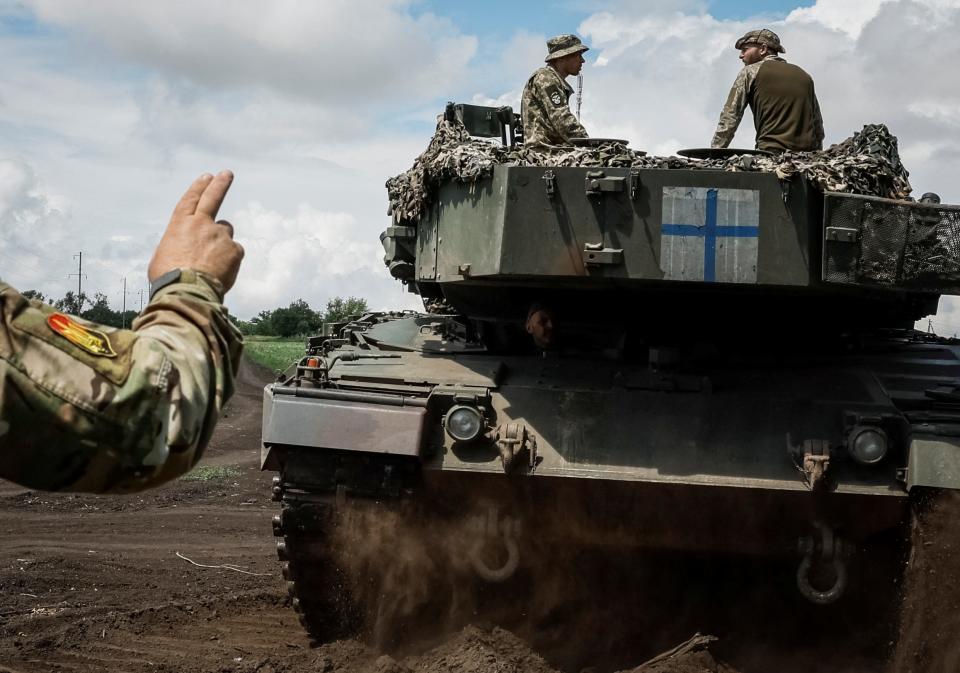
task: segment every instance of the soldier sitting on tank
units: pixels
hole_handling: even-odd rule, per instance
[[[812,78],[798,66],[787,63],[779,54],[786,53],[778,36],[770,30],[761,29],[748,32],[734,44],[744,65],[734,83],[722,112],[712,143],[713,148],[727,148],[733,139],[746,107],[750,106],[754,117],[757,149],[778,153],[789,150],[800,151],[812,151],[822,149],[824,134],[822,118]]]
[[[569,99],[574,91],[566,81],[569,75],[578,75],[585,61],[582,54],[589,49],[577,36],[568,34],[555,37],[547,41],[548,54],[545,60],[548,65],[537,70],[526,83],[522,94],[521,113],[524,135],[524,143],[528,145],[567,145],[572,138],[587,138],[587,132],[569,108]]]

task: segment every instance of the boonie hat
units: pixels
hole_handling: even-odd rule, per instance
[[[583,44],[577,36],[572,34],[565,34],[550,38],[547,42],[548,54],[545,60],[546,62],[575,53],[587,51],[590,48]]]
[[[756,29],[748,32],[735,43],[735,49],[740,49],[747,44],[758,44],[767,47],[775,53],[785,53],[785,50],[781,44],[779,36],[769,29]]]

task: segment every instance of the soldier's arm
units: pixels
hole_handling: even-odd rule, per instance
[[[567,141],[573,138],[587,138],[588,134],[585,128],[570,110],[568,104],[564,104],[563,109],[558,110],[552,107],[548,108],[551,112],[553,123]]]
[[[726,102],[721,112],[718,124],[710,146],[716,148],[725,148],[729,146],[735,136],[748,102],[749,89],[754,77],[750,76],[755,72],[749,65],[740,71],[730,91]]]
[[[239,369],[243,343],[241,334],[229,320],[222,302],[222,285],[213,277],[185,268],[180,282],[161,289],[133,324],[141,351],[134,350],[134,363],[142,353],[142,361],[158,361],[155,354],[160,353],[167,364],[160,364],[176,374],[166,397],[169,405],[166,436],[162,447],[159,441],[153,451],[166,455],[146,486],[167,481],[192,469],[199,460],[211,436],[223,406],[233,396],[235,379]]]
[[[194,284],[178,283],[159,292],[130,330],[119,330],[92,324],[25,300],[7,286],[0,295],[3,306],[3,335],[0,350],[0,430],[0,477],[37,489],[100,492],[136,491],[165,482],[191,469],[200,457],[222,407],[231,394],[243,340],[227,319],[212,281],[197,280]]]
[[[135,491],[167,481],[193,468],[209,439],[221,408],[231,394],[242,348],[242,337],[228,321],[221,294],[233,284],[243,252],[232,240],[232,227],[212,222],[233,176],[226,173],[198,179],[180,202],[151,264],[150,277],[180,267],[180,280],[158,291],[130,331],[105,328],[54,312],[53,308],[27,301],[9,286],[0,286],[0,476],[31,488],[97,492]]]

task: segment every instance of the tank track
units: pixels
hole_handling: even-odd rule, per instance
[[[277,476],[274,487],[275,498],[281,502],[281,512],[273,518],[273,533],[278,538],[277,551],[291,604],[297,614],[301,624],[313,641],[323,643],[356,635],[361,626],[360,610],[351,600],[348,579],[331,552],[336,523],[336,498],[332,495],[314,493],[283,482]]]
[[[390,506],[413,493],[419,475],[418,466],[406,461],[371,461],[360,455],[341,455],[324,459],[313,454],[299,455],[293,454],[281,474],[273,479],[273,500],[281,504],[281,513],[273,517],[273,533],[278,538],[277,551],[291,604],[312,641],[320,644],[358,635],[364,627],[363,607],[355,600],[351,579],[333,552],[338,526],[344,525],[340,515],[348,501],[353,505]]]

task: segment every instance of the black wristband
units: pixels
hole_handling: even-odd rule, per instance
[[[150,285],[150,301],[162,289],[175,283],[194,284],[207,288],[213,292],[218,302],[223,303],[225,293],[221,281],[206,273],[187,268],[178,268],[165,273],[154,280]]]
[[[149,298],[152,299],[159,290],[180,280],[182,273],[182,269],[178,268],[163,274],[150,283],[150,287]]]

